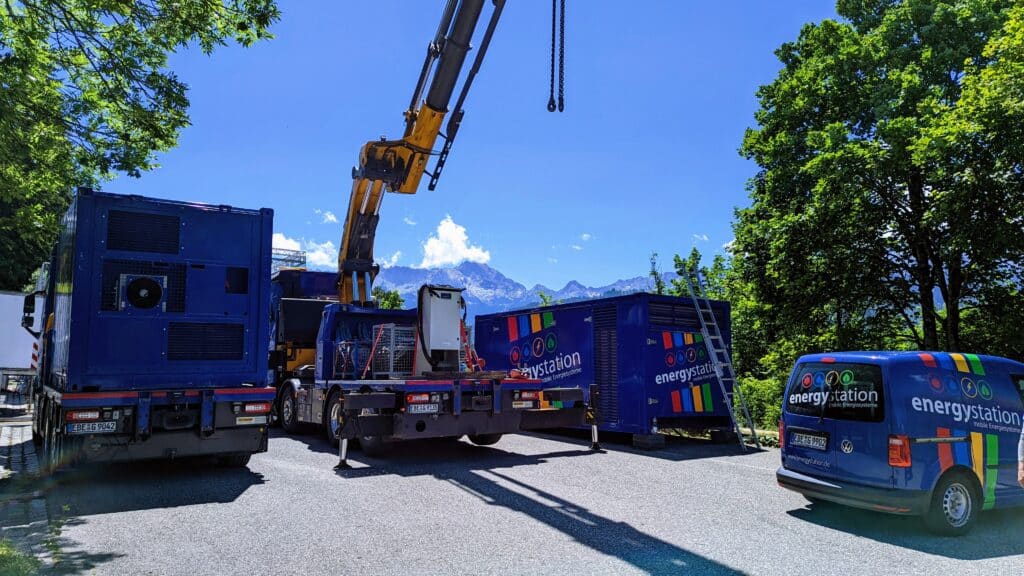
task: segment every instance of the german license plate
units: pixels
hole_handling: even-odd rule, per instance
[[[410,404],[407,408],[407,412],[412,414],[433,413],[437,413],[439,410],[439,404],[435,403],[430,403],[426,404]]]
[[[827,449],[827,437],[819,435],[806,434],[798,432],[794,432],[791,437],[790,441],[790,445],[823,451]]]
[[[71,423],[67,424],[67,434],[73,434],[109,433],[117,431],[117,422],[111,421],[109,422],[97,422]]]
[[[513,401],[512,404],[514,409],[528,409],[533,407],[533,401]]]

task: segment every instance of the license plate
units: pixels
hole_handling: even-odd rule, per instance
[[[70,434],[109,433],[117,431],[117,422],[111,421],[109,422],[97,422],[71,423],[67,424],[67,433]]]
[[[827,437],[818,435],[805,434],[797,432],[794,432],[790,440],[790,445],[824,451],[827,447]]]
[[[512,401],[512,405],[514,409],[531,408],[533,407],[533,401]]]
[[[407,412],[412,414],[427,413],[437,413],[439,410],[439,404],[435,403],[430,403],[426,404],[410,404],[407,408]]]

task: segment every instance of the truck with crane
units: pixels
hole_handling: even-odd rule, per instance
[[[340,246],[335,299],[327,297],[324,273],[282,269],[273,278],[275,297],[271,313],[275,327],[270,362],[278,388],[277,413],[284,430],[293,432],[302,422],[322,426],[329,441],[340,446],[341,466],[345,466],[348,441],[357,438],[365,454],[383,453],[397,440],[465,436],[478,445],[491,445],[507,433],[548,428],[577,427],[584,423],[587,411],[581,386],[553,386],[515,371],[486,371],[466,338],[466,304],[460,287],[425,285],[419,289],[414,310],[383,310],[374,305],[370,292],[379,268],[373,258],[374,240],[384,193],[415,194],[424,176],[429,176],[428,189],[434,190],[464,115],[463,104],[484,57],[505,4],[504,0],[495,1],[477,53],[450,114],[449,107],[484,6],[484,0],[447,0],[435,38],[431,42],[405,118],[405,130],[402,139],[369,141],[362,147],[353,180]],[[438,157],[431,172],[427,166],[431,155]],[[439,137],[444,141],[440,152],[433,151]]]
[[[43,468],[50,470],[78,462],[104,462],[215,456],[226,465],[245,466],[253,453],[267,451],[268,415],[276,391],[266,384],[270,261],[273,212],[102,193],[83,188],[73,198],[49,262],[41,268],[36,292],[24,298],[22,325],[40,341],[40,360],[33,388],[33,439],[42,444]]]

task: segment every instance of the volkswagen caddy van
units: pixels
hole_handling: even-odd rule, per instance
[[[811,500],[824,500],[888,513],[923,516],[927,527],[942,534],[960,535],[970,530],[981,510],[1024,505],[1024,489],[1017,483],[1018,449],[1024,417],[1024,364],[1003,358],[970,354],[902,352],[847,352],[804,356],[798,360],[785,391],[779,428],[782,464],[776,475],[779,486],[799,492]]]

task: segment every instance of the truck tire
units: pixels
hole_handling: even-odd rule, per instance
[[[282,428],[287,434],[294,434],[298,431],[299,425],[296,408],[296,401],[294,389],[290,388],[281,390],[279,401],[279,421]]]
[[[41,446],[43,442],[43,436],[41,432],[41,417],[44,409],[43,407],[42,396],[37,396],[34,401],[32,424],[32,441],[37,446]]]
[[[976,522],[981,503],[976,483],[965,473],[957,471],[944,475],[938,482],[933,492],[928,512],[924,516],[925,525],[931,531],[938,534],[950,536],[961,536],[970,531]]]
[[[238,468],[247,467],[252,454],[247,452],[243,453],[235,453],[219,456],[219,462],[222,466],[232,468]]]
[[[474,435],[472,434],[468,436],[470,441],[474,444],[480,446],[488,446],[496,444],[501,439],[503,435],[499,433],[493,434],[478,434]]]
[[[324,427],[326,438],[332,447],[337,448],[339,444],[339,438],[338,434],[339,430],[338,417],[338,413],[342,410],[343,406],[342,397],[339,389],[335,389],[330,394],[326,403],[324,413]]]

